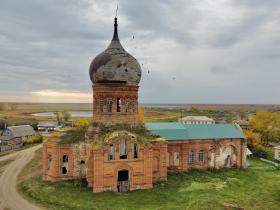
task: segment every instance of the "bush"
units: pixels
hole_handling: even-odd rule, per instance
[[[41,143],[43,141],[43,137],[39,134],[36,134],[32,136],[32,137],[24,139],[23,142],[25,144],[30,144]]]
[[[252,152],[255,157],[259,158],[263,158],[267,159],[268,155],[268,154],[264,147],[259,145],[260,146],[257,146],[253,148],[252,147]]]

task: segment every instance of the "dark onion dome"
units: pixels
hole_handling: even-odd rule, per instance
[[[94,83],[121,83],[129,85],[138,85],[140,81],[141,77],[141,68],[138,62],[135,58],[125,51],[120,42],[118,37],[117,22],[117,18],[115,18],[114,31],[113,39],[110,44],[106,50],[95,57],[90,66],[89,72],[91,81]]]

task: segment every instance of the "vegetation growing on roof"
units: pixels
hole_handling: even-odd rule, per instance
[[[69,144],[78,143],[85,140],[85,136],[86,130],[84,129],[79,129],[75,128],[70,130],[69,130],[64,133],[64,134],[60,136],[60,142],[58,143],[65,144]]]
[[[79,126],[73,129],[67,131],[63,134],[60,137],[60,143],[65,144],[69,144],[78,143],[86,140],[85,135],[86,137],[86,132],[88,136],[87,140],[92,143],[96,147],[102,146],[110,136],[112,133],[117,132],[126,132],[130,133],[136,137],[138,141],[144,144],[148,144],[153,140],[154,140],[159,137],[158,135],[154,135],[149,132],[145,127],[144,124],[140,124],[135,126],[131,126],[127,124],[123,124],[107,125],[98,123],[94,123],[90,126],[92,126],[93,132],[97,132],[97,139],[94,139],[94,135],[93,133],[89,134],[87,131],[88,127],[84,126]]]
[[[131,126],[127,124],[122,124],[108,125],[96,123],[91,124],[94,128],[98,128],[98,138],[93,141],[95,147],[99,147],[103,145],[110,136],[112,133],[117,132],[126,132],[130,133],[136,137],[138,142],[140,142],[144,144],[150,144],[152,140],[154,140],[159,137],[158,135],[154,135],[149,132],[144,125],[145,124],[140,124],[135,126]],[[91,136],[92,140],[94,139]]]

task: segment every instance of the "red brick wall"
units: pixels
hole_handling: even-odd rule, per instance
[[[44,180],[57,181],[62,180],[73,179],[74,178],[73,174],[74,168],[74,157],[73,152],[72,145],[60,145],[56,143],[50,142],[43,144],[43,178]],[[67,155],[68,157],[68,171],[66,175],[62,174],[62,159],[63,155]],[[48,158],[49,154],[52,157],[51,166],[49,170],[48,169]]]
[[[91,181],[93,184],[93,191],[96,192],[104,191],[108,190],[113,191],[117,191],[118,171],[123,170],[129,170],[129,176],[130,190],[141,189],[145,189],[152,188],[153,178],[153,163],[154,151],[159,157],[159,169],[155,178],[155,181],[161,181],[166,180],[167,173],[166,168],[163,161],[164,160],[167,148],[165,143],[156,143],[153,145],[146,145],[139,143],[139,141],[131,136],[127,135],[121,135],[111,139],[104,147],[93,152],[93,157],[94,161],[92,161],[93,173],[93,177]],[[128,139],[128,159],[119,159],[119,143],[121,139]],[[109,144],[115,144],[115,160],[108,160],[108,152]],[[138,143],[138,158],[133,160],[132,146],[134,143]]]
[[[93,121],[98,123],[111,124],[119,123],[130,124],[139,124],[138,111],[138,86],[131,86],[120,84],[93,84]],[[107,112],[107,101],[110,97],[112,100],[112,112]],[[117,98],[121,98],[121,112],[117,112]],[[128,112],[126,112],[126,103],[125,101],[128,97],[130,104],[130,108]],[[103,101],[103,111],[100,110],[99,104],[102,97]],[[132,105],[132,100],[133,102],[134,105]]]
[[[203,169],[210,168],[210,151],[213,146],[218,145],[218,147],[222,149],[226,147],[231,146],[236,149],[236,168],[246,168],[246,142],[241,139],[225,139],[217,141],[213,140],[204,140],[182,141],[169,141],[168,144],[169,161],[169,165],[168,169],[175,171],[185,171],[192,168],[199,169]],[[189,163],[189,152],[192,148],[195,152],[195,162],[192,164]],[[179,162],[179,166],[174,166],[174,152],[179,152],[180,161]],[[205,153],[205,159],[204,163],[199,162],[199,150],[203,149]],[[224,163],[221,161],[220,163],[215,165],[215,168],[222,168]]]
[[[167,181],[167,168],[172,171],[178,171],[176,172],[186,171],[192,168],[201,169],[210,168],[211,151],[216,147],[217,160],[221,159],[224,148],[234,148],[234,154],[236,158],[234,163],[236,168],[242,168],[246,167],[246,142],[241,139],[207,140],[183,141],[155,141],[150,144],[144,144],[132,134],[124,131],[118,132],[105,140],[104,144],[101,148],[93,149],[93,145],[84,143],[69,145],[62,145],[52,142],[44,143],[43,148],[43,180],[55,181],[79,178],[79,162],[84,159],[86,163],[86,178],[89,186],[95,192],[99,192],[108,190],[113,191],[117,191],[118,171],[123,170],[128,170],[129,174],[130,190],[152,188],[154,182]],[[128,139],[128,155],[127,159],[119,159],[119,143],[121,139]],[[61,169],[62,159],[62,155],[68,155],[68,171],[67,175],[62,175]],[[115,144],[115,160],[108,160],[108,154],[109,144]],[[198,160],[198,152],[201,148],[205,151],[205,162],[201,164]],[[133,160],[132,144],[138,143],[138,158]],[[190,148],[195,151],[195,162],[191,165],[188,160]],[[179,152],[179,166],[174,166],[174,153]],[[215,168],[219,168],[224,167],[224,160],[215,162]],[[52,166],[48,171],[48,155],[52,155]],[[168,161],[170,165],[167,167]],[[220,154],[218,151],[222,151]]]

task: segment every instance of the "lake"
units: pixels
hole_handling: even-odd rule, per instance
[[[92,112],[90,111],[69,111],[69,112],[71,115],[71,117],[90,117],[92,116]],[[55,116],[53,112],[44,112],[40,113],[35,113],[31,114],[34,116],[41,117],[55,117]]]

